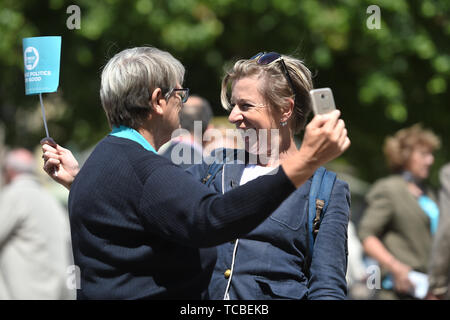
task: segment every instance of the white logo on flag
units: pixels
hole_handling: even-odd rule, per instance
[[[37,65],[39,61],[39,54],[36,48],[32,47],[27,47],[24,52],[24,64],[26,69],[29,70],[33,70]]]

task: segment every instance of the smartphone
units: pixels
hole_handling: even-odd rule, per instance
[[[309,92],[312,102],[312,108],[315,115],[327,113],[332,111],[336,109],[332,91],[330,88],[320,88],[318,89],[314,89]]]

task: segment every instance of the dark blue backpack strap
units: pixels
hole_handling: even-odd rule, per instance
[[[315,217],[316,209],[316,200],[318,193],[319,195],[319,190],[321,186],[323,176],[326,170],[325,168],[319,167],[314,173],[311,185],[309,194],[308,209],[308,236],[309,256],[311,257],[313,252],[314,240],[313,225]]]
[[[323,200],[324,202],[324,206],[322,212],[322,217],[325,212],[326,212],[329,202],[331,195],[332,190],[337,177],[336,178],[336,173],[330,171],[326,171],[323,177],[321,187],[318,195],[317,198]]]
[[[209,165],[208,170],[206,175],[201,181],[202,183],[207,185],[209,187],[213,179],[217,173],[221,169],[224,164],[225,163],[217,163],[215,160],[213,163]]]
[[[207,173],[201,180],[201,182],[209,187],[213,179],[220,170],[221,170],[225,163],[229,161],[228,153],[226,151],[228,150],[223,149],[221,150],[222,158],[222,159],[215,158],[214,162],[209,165]],[[235,153],[237,152],[233,151],[235,155]]]
[[[314,174],[309,195],[308,218],[308,235],[309,257],[311,260],[312,258],[315,238],[318,232],[323,215],[326,212],[331,194],[336,178],[336,173],[327,170],[323,167],[319,167]]]

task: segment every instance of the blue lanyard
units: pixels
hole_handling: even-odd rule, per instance
[[[432,235],[434,235],[436,231],[438,226],[439,216],[439,209],[435,202],[427,196],[423,195],[419,197],[418,201],[420,206],[423,210],[428,216],[430,220],[430,226]]]
[[[131,140],[138,143],[144,148],[149,151],[156,153],[157,153],[153,146],[143,137],[140,133],[133,129],[122,125],[122,126],[118,127],[114,127],[110,135],[114,136]]]

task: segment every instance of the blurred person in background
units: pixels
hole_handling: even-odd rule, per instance
[[[40,185],[35,174],[35,163],[32,153],[25,149],[15,149],[7,153],[3,168],[6,186],[2,191],[0,198],[0,299],[72,299],[76,296],[74,289],[70,290],[67,284],[68,274],[66,273],[73,260],[70,239],[70,231],[67,213],[60,203]]]
[[[439,196],[440,212],[440,221],[437,233],[433,243],[429,272],[430,287],[429,288],[428,299],[450,299],[450,163],[442,168],[440,172],[440,180],[441,188]]]
[[[420,124],[416,124],[411,127],[399,130],[394,136],[386,138],[383,150],[389,166],[394,173],[388,177],[377,180],[365,198],[368,205],[362,216],[358,229],[358,233],[361,240],[366,254],[375,259],[381,267],[381,290],[377,290],[376,299],[412,299],[415,287],[409,276],[411,270],[426,274],[430,257],[432,239],[437,229],[439,217],[439,211],[435,195],[426,183],[430,168],[434,162],[433,152],[440,146],[440,140],[432,131],[423,129]]]
[[[159,149],[158,153],[169,159],[174,163],[185,169],[193,165],[202,163],[203,151],[204,144],[203,139],[203,135],[206,130],[210,128],[210,122],[213,116],[213,113],[209,102],[204,98],[197,95],[190,95],[188,99],[181,110],[179,115],[180,119],[180,127],[185,130],[180,130],[180,135],[173,138]]]
[[[367,286],[368,273],[367,272],[364,260],[364,251],[356,230],[355,224],[350,219],[348,227],[348,265],[346,277],[348,288],[348,295],[349,299],[362,300],[369,299],[371,296],[371,292]]]

